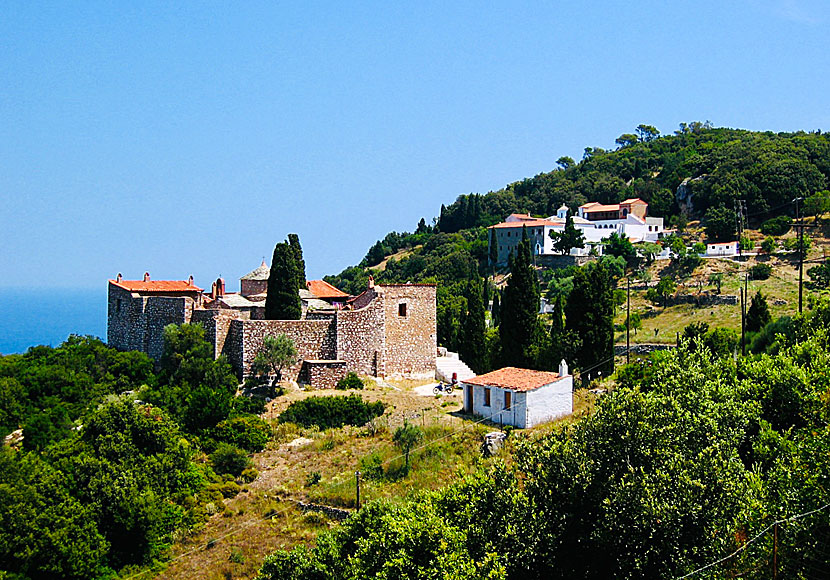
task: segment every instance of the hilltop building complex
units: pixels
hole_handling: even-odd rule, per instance
[[[648,203],[638,198],[633,198],[614,205],[605,205],[594,202],[585,204],[579,207],[576,215],[571,218],[574,226],[582,232],[586,248],[575,248],[571,250],[571,256],[588,256],[593,247],[596,254],[601,254],[601,243],[613,233],[628,237],[633,243],[646,241],[655,242],[664,236],[665,232],[662,218],[648,217]],[[545,218],[535,218],[529,215],[511,214],[503,222],[489,227],[496,232],[495,238],[498,245],[498,264],[506,264],[511,252],[515,252],[516,247],[522,238],[522,228],[526,229],[532,253],[536,255],[556,255],[550,232],[560,233],[564,230],[569,211],[568,207],[564,205],[557,210],[556,215]]]
[[[331,387],[348,371],[379,377],[392,376],[427,378],[434,376],[437,347],[436,312],[436,286],[429,284],[376,285],[370,280],[368,288],[358,296],[350,296],[323,281],[310,281],[299,291],[303,307],[301,320],[264,320],[269,268],[264,262],[261,266],[240,279],[240,293],[226,292],[224,279],[216,279],[209,294],[194,285],[192,277],[186,281],[154,281],[146,272],[142,280],[124,280],[121,275],[108,281],[108,316],[107,339],[109,345],[122,350],[139,350],[158,360],[163,352],[163,328],[169,324],[196,323],[203,325],[216,357],[225,355],[240,377],[249,376],[252,361],[261,348],[265,337],[284,334],[292,339],[298,351],[299,362],[283,372],[284,377],[319,387]]]

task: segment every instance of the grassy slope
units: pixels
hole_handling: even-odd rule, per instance
[[[768,280],[750,280],[748,286],[750,299],[759,289],[767,299],[773,318],[786,315],[796,315],[798,308],[798,261],[792,254],[781,254],[770,256],[762,254],[742,262],[723,259],[706,259],[688,280],[678,286],[678,293],[695,294],[701,283],[704,291],[714,291],[714,287],[708,284],[709,275],[714,272],[723,272],[722,294],[738,295],[743,282],[743,273],[756,263],[766,263],[772,266],[772,274]],[[645,290],[631,290],[631,312],[640,312],[643,328],[635,335],[632,330],[631,343],[644,342],[675,343],[677,332],[682,333],[685,326],[694,322],[706,322],[711,328],[720,327],[730,328],[740,332],[741,320],[740,305],[723,305],[700,307],[690,304],[681,304],[664,308],[653,305],[644,298]],[[813,231],[813,244],[807,260],[821,259],[828,242],[828,226]],[[669,262],[661,261],[654,263],[650,269],[654,285]],[[625,305],[616,313],[615,324],[625,324]],[[804,281],[808,282],[807,270],[815,264],[804,263]],[[617,343],[625,343],[625,332],[615,336]],[[763,237],[755,231],[752,235],[758,246]],[[807,300],[810,290],[804,286],[804,307],[807,308]],[[796,232],[792,231],[782,238],[794,238]],[[786,302],[782,304],[773,304],[776,300]]]

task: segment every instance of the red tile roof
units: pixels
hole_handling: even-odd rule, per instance
[[[621,202],[620,205],[626,205],[633,204],[635,203],[649,205],[645,201],[639,198],[630,198]]]
[[[512,217],[517,219],[520,220],[527,221],[531,221],[538,218],[533,217],[529,214],[519,214],[513,213],[508,216],[508,218]]]
[[[584,213],[604,212],[619,211],[620,207],[620,204],[605,205],[597,203],[593,203],[586,206],[580,206],[584,208]]]
[[[535,219],[531,220],[510,222],[503,222],[489,227],[492,228],[499,229],[506,228],[520,228],[524,226],[528,227],[551,226],[561,226],[561,222],[554,222],[543,219]]]
[[[114,280],[110,279],[109,283],[128,291],[133,292],[168,293],[202,292],[202,288],[197,287],[188,281],[144,280]]]
[[[507,367],[461,381],[471,385],[498,387],[520,392],[531,391],[564,378],[555,372],[539,371],[514,367]]]
[[[310,280],[306,282],[307,289],[317,297],[323,299],[349,298],[351,295],[346,294],[327,282],[320,280]]]

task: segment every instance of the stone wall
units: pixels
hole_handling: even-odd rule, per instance
[[[261,348],[265,337],[284,334],[292,340],[298,352],[298,362],[290,368],[283,370],[283,379],[296,380],[303,360],[335,359],[337,347],[334,321],[321,320],[234,320],[230,324],[230,331],[225,342],[225,349],[235,370],[242,376],[247,376],[250,372],[251,363]]]
[[[346,373],[346,362],[338,360],[323,360],[313,361],[307,360],[303,362],[298,378],[298,382],[303,383],[312,388],[319,389],[334,389],[338,381],[345,377]]]
[[[243,296],[248,296],[263,293],[267,291],[267,280],[250,280],[240,279],[240,294]]]
[[[138,350],[146,353],[155,360],[160,360],[163,350],[163,328],[169,324],[182,324],[190,321],[195,303],[191,297],[181,296],[176,297],[162,296],[141,296],[110,284],[108,291],[108,315],[107,342],[109,346],[122,350]]]
[[[217,357],[222,354],[228,354],[225,347],[230,330],[232,320],[242,320],[247,319],[250,313],[227,309],[205,310],[198,309],[193,311],[191,322],[201,324],[205,329],[205,338],[213,347],[214,356]]]
[[[549,268],[562,268],[570,266],[582,266],[590,261],[597,260],[597,257],[591,256],[552,255],[548,254],[531,256],[534,262],[537,266],[543,266]]]
[[[363,308],[352,310],[342,310],[337,312],[335,321],[337,352],[335,358],[346,361],[348,369],[362,375],[381,376],[385,374],[383,358],[384,342],[384,309],[380,300],[373,300],[369,299]],[[361,298],[368,294],[374,298],[378,294],[371,288]]]
[[[384,333],[385,337],[383,353],[384,375],[418,378],[429,378],[435,376],[435,361],[437,349],[436,302],[436,286],[407,284],[405,285],[385,285],[380,287],[385,323]]]

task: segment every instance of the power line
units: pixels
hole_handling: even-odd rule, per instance
[[[830,502],[821,507],[813,510],[792,516],[788,518],[780,519],[773,522],[736,550],[730,554],[695,570],[687,574],[676,579],[677,580],[683,580],[712,567],[722,563],[743,551],[758,540],[767,532],[774,527],[784,523],[795,521],[824,510],[830,507]]]

